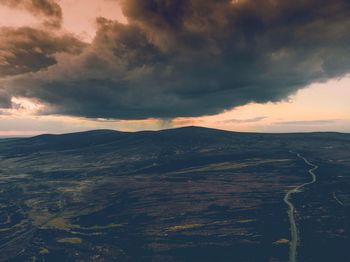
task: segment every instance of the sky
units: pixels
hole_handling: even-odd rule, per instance
[[[113,129],[125,131],[154,130],[192,125],[247,132],[300,132],[325,131],[350,132],[350,2],[343,0],[326,1],[322,0],[295,1],[263,0],[206,0],[37,0],[0,0],[0,136],[28,136],[46,133],[62,133],[98,129]]]

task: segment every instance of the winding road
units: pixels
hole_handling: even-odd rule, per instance
[[[292,202],[291,201],[291,196],[294,194],[301,192],[301,191],[305,186],[310,185],[316,182],[317,178],[314,172],[318,167],[318,166],[312,163],[298,153],[296,153],[291,151],[289,152],[294,153],[298,156],[297,157],[301,159],[308,165],[313,168],[308,170],[308,172],[311,176],[311,181],[295,187],[287,192],[283,200],[288,206],[288,215],[290,223],[291,238],[290,242],[289,253],[289,262],[296,262],[297,260],[297,248],[299,241],[299,234],[296,222],[295,213],[295,208]]]
[[[345,204],[340,200],[339,199],[336,195],[335,191],[334,193],[333,191],[333,197],[339,205],[343,206],[344,208],[345,206]]]

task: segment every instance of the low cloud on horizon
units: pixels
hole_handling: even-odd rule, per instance
[[[265,116],[259,116],[261,117],[257,117],[245,119],[228,119],[221,121],[221,123],[226,124],[235,124],[250,123],[254,123],[259,122],[263,120],[269,118]]]
[[[326,120],[313,120],[295,121],[285,121],[275,122],[272,124],[281,125],[292,125],[296,126],[300,125],[302,126],[309,125],[313,126],[312,125],[320,126],[318,125],[328,125],[336,123],[340,121],[341,120],[335,119],[328,119]]]

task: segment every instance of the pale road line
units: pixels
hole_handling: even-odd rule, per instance
[[[318,167],[318,166],[313,164],[306,159],[306,158],[302,156],[298,153],[296,153],[297,157],[301,159],[308,165],[312,167],[312,168],[307,171],[311,175],[312,179],[311,181],[298,186],[288,191],[285,196],[283,200],[288,206],[288,215],[290,223],[290,229],[291,235],[289,251],[289,262],[296,262],[297,260],[297,247],[299,243],[299,234],[296,222],[295,213],[295,208],[293,204],[290,199],[292,195],[301,192],[301,191],[305,186],[310,185],[316,182],[317,178],[314,172]],[[293,154],[295,152],[289,151]]]
[[[341,206],[345,206],[343,202],[342,201],[337,198],[339,197],[337,197],[335,192],[333,192],[333,197]]]

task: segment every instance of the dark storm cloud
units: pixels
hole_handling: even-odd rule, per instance
[[[247,0],[128,0],[123,2],[123,10],[129,24],[124,25],[117,22],[99,18],[97,35],[93,42],[81,55],[61,58],[56,66],[47,71],[28,76],[19,77],[4,84],[13,95],[37,98],[52,106],[49,113],[75,115],[98,118],[141,119],[151,117],[170,118],[180,116],[197,116],[217,113],[226,109],[252,102],[278,101],[310,83],[324,81],[330,78],[344,75],[350,71],[350,2],[343,0],[311,0],[307,1]]]
[[[34,72],[47,67],[56,63],[55,55],[58,53],[65,52],[73,54],[78,54],[85,45],[74,37],[68,35],[58,36],[46,31],[26,27],[16,28],[2,27],[0,30],[0,76],[5,76],[21,74],[21,73]]]
[[[34,15],[44,17],[45,19],[45,24],[49,26],[56,27],[61,27],[62,19],[62,11],[60,6],[53,0],[1,0],[0,3],[1,4],[16,8],[20,8],[25,9]]]

